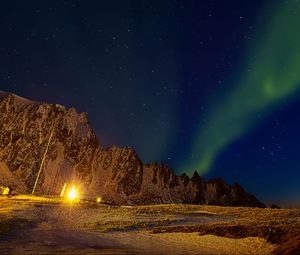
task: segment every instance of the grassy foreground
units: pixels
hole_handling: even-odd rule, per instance
[[[27,254],[26,249],[30,252],[39,249],[43,251],[48,248],[44,246],[34,246],[25,249],[19,241],[19,233],[23,231],[30,237],[30,233],[40,236],[41,242],[49,238],[47,233],[51,233],[50,240],[58,247],[64,246],[66,255],[71,247],[65,247],[65,243],[52,238],[57,235],[54,231],[59,230],[59,240],[63,239],[69,235],[74,235],[74,240],[66,240],[74,246],[81,242],[80,248],[87,254],[107,254],[98,252],[107,249],[102,247],[97,250],[85,250],[96,245],[89,242],[96,236],[95,244],[101,239],[101,244],[108,243],[112,246],[121,249],[109,254],[118,254],[126,249],[127,254],[157,254],[168,251],[177,255],[184,251],[188,254],[244,254],[300,254],[300,209],[280,209],[208,206],[204,205],[159,205],[137,206],[116,206],[86,201],[70,203],[58,198],[22,196],[8,197],[0,197],[0,250],[12,249],[12,254]],[[61,234],[63,229],[70,231],[65,236]],[[83,233],[93,233],[91,237]],[[148,247],[151,240],[152,246]],[[25,241],[30,244],[30,240]]]

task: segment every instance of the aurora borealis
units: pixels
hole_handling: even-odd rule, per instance
[[[2,33],[0,44],[0,90],[8,91],[34,100],[62,104],[87,113],[92,126],[102,146],[132,146],[144,162],[164,161],[179,174],[183,172],[191,174],[195,169],[206,178],[220,176],[230,183],[238,181],[249,191],[268,203],[287,205],[299,204],[299,189],[300,113],[300,35],[298,31],[300,26],[300,4],[297,0],[209,1],[186,0],[162,1],[119,0],[107,1],[73,1],[6,1],[0,10],[0,25]]]
[[[290,1],[287,3],[275,4],[270,16],[263,17],[260,26],[262,27],[249,47],[250,49],[247,55],[245,64],[241,69],[242,75],[237,75],[235,87],[219,99],[207,113],[207,120],[205,124],[201,126],[199,132],[196,133],[191,150],[196,156],[185,165],[185,169],[195,170],[196,169],[202,174],[209,170],[215,159],[220,151],[235,139],[243,135],[254,127],[261,121],[257,117],[258,114],[263,117],[276,109],[276,105],[283,100],[293,100],[300,87],[300,35],[298,31],[300,24],[300,4],[296,1]]]

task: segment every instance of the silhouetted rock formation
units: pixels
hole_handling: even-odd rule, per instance
[[[189,203],[246,206],[263,206],[255,197],[245,192],[241,186],[237,184],[230,186],[220,179],[215,179],[205,182],[196,171],[191,178],[186,175],[177,176],[174,171],[164,164],[143,164],[134,150],[128,147],[124,148],[112,147],[105,149],[100,146],[93,131],[90,127],[87,117],[85,113],[78,113],[74,108],[68,109],[60,105],[33,102],[9,93],[0,92],[0,184],[11,186],[16,191],[30,193],[33,187],[47,143],[51,142],[45,158],[45,162],[36,190],[37,194],[59,194],[64,183],[76,183],[84,196],[92,198],[100,195],[105,200],[120,204],[178,203]]]

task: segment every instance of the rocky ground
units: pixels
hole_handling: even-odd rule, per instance
[[[93,202],[68,203],[59,199],[22,196],[9,197],[0,197],[0,254],[140,254],[295,254],[300,253],[300,209],[270,209],[190,205],[123,206],[106,205]]]

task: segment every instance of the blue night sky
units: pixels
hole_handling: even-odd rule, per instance
[[[89,120],[102,146],[132,146],[144,162],[164,161],[179,174],[183,172],[191,173],[196,170],[207,179],[219,176],[230,183],[238,182],[265,203],[278,203],[283,206],[300,205],[300,116],[300,36],[298,30],[300,23],[300,3],[296,0],[261,1],[257,0],[249,1],[230,0],[226,1],[168,0],[56,1],[3,1],[0,11],[1,38],[0,43],[0,89],[34,100],[65,105],[88,113]]]

